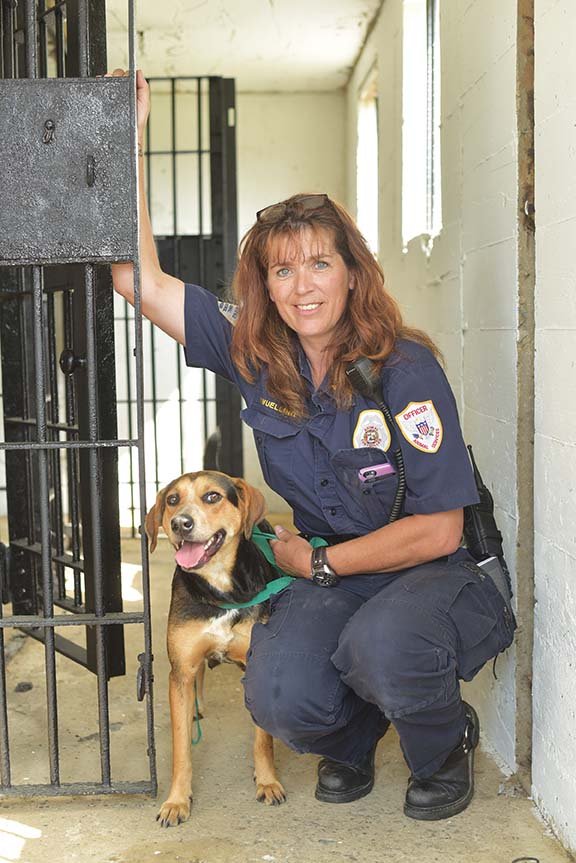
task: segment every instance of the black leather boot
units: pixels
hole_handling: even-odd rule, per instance
[[[318,767],[318,780],[315,792],[315,798],[322,802],[339,803],[348,803],[364,797],[372,790],[374,783],[374,761],[376,748],[380,738],[384,735],[390,724],[389,720],[383,720],[380,736],[359,764],[353,766],[341,763],[325,757],[320,760]]]
[[[451,753],[441,768],[428,778],[420,779],[412,776],[409,781],[404,808],[405,816],[421,820],[439,820],[451,817],[463,811],[471,801],[474,788],[473,775],[474,752],[479,740],[479,721],[475,710],[465,702],[467,724],[462,741]]]

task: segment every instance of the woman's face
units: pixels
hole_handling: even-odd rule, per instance
[[[281,318],[299,337],[304,348],[324,349],[330,341],[347,305],[349,292],[354,286],[353,277],[335,247],[331,231],[321,229],[313,232],[311,228],[304,228],[297,238],[281,237],[275,241],[270,251],[267,279],[268,290]]]

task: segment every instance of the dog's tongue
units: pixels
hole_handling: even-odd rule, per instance
[[[200,542],[187,542],[185,541],[176,553],[175,558],[176,562],[182,567],[187,569],[191,569],[198,565],[204,554],[204,543]]]

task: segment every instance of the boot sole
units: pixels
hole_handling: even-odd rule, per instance
[[[427,808],[414,807],[409,804],[404,803],[404,814],[413,819],[431,821],[447,819],[460,813],[466,809],[473,798],[474,790],[474,781],[473,777],[474,763],[474,749],[470,751],[471,759],[470,765],[471,779],[470,787],[466,795],[451,803],[440,806]]]
[[[372,791],[374,784],[373,777],[368,783],[362,786],[346,792],[331,792],[317,787],[315,791],[315,798],[322,802],[332,803],[336,804],[341,803],[349,803],[362,798]]]

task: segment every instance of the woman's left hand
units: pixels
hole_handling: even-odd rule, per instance
[[[299,577],[310,578],[311,574],[311,558],[312,546],[303,538],[280,526],[275,526],[274,531],[278,539],[269,541],[277,564],[281,569],[288,573]]]

